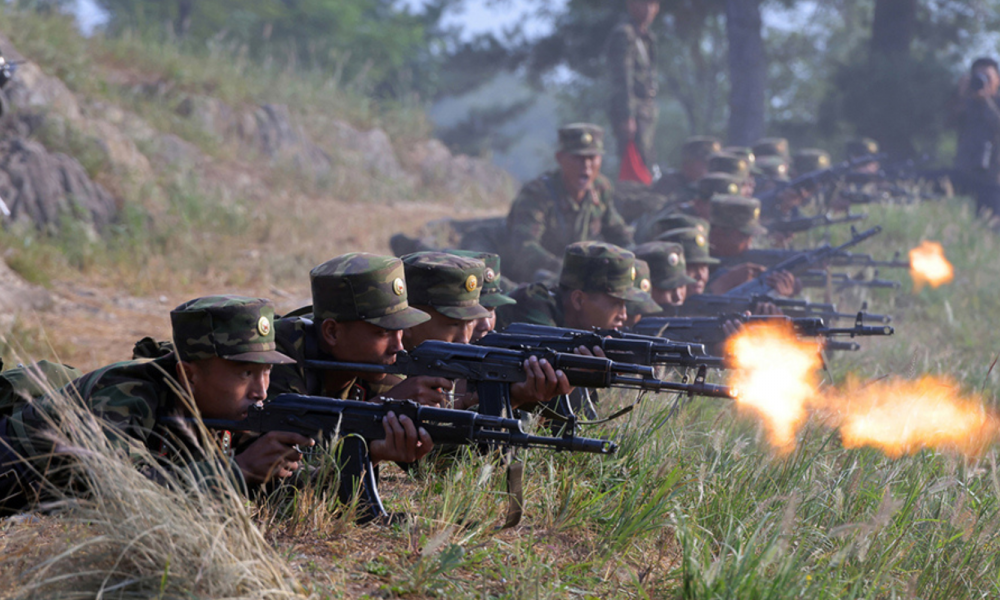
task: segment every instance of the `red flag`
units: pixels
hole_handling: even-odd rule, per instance
[[[634,141],[630,141],[623,156],[618,181],[636,181],[648,186],[652,183],[652,177],[640,154]]]

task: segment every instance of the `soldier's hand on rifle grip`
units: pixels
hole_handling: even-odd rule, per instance
[[[769,302],[760,302],[755,306],[754,315],[775,316],[780,316],[784,314],[781,309],[774,304]]]
[[[536,356],[532,356],[523,362],[527,380],[511,385],[511,404],[513,408],[548,401],[560,395],[570,394],[574,389],[569,383],[565,374],[560,370],[556,371],[546,359],[539,360]]]
[[[265,434],[251,444],[242,452],[235,456],[235,460],[248,484],[259,484],[264,483],[275,477],[280,478],[289,478],[298,468],[303,455],[297,447],[311,447],[316,443],[311,438],[292,432],[273,431]]]
[[[408,378],[391,389],[383,396],[395,399],[410,399],[424,406],[443,407],[449,407],[448,396],[446,392],[453,389],[454,383],[446,378],[422,376]]]
[[[369,446],[372,462],[377,463],[384,460],[406,463],[413,463],[427,455],[433,447],[433,443],[427,431],[422,426],[418,430],[412,420],[405,415],[397,417],[391,410],[383,420],[385,439],[372,441]]]
[[[593,356],[601,358],[607,358],[602,348],[598,346],[594,346],[593,348],[589,348],[582,346],[577,347],[574,353],[579,355],[588,356]]]
[[[790,297],[801,291],[801,285],[792,274],[786,271],[777,271],[767,275],[766,280],[769,285],[774,288],[775,292],[781,296]]]

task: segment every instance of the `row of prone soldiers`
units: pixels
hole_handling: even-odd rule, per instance
[[[211,296],[188,301],[171,311],[172,340],[168,344],[147,338],[136,344],[132,359],[83,374],[69,368],[21,367],[0,372],[0,515],[31,508],[61,488],[74,453],[52,433],[60,428],[67,398],[98,418],[111,442],[129,456],[143,457],[137,466],[148,470],[150,457],[158,463],[153,471],[180,468],[209,473],[204,463],[224,457],[223,472],[247,492],[297,478],[304,469],[303,452],[315,444],[315,436],[293,428],[248,437],[227,428],[208,439],[222,446],[222,454],[208,451],[195,423],[199,420],[215,429],[219,423],[239,423],[281,394],[299,394],[338,401],[381,402],[394,398],[461,411],[477,409],[477,390],[461,377],[410,376],[405,379],[386,373],[403,353],[437,341],[456,347],[476,342],[492,330],[498,319],[507,322],[518,318],[519,301],[503,292],[498,255],[457,251],[417,253],[399,258],[363,253],[341,255],[311,270],[312,305],[278,318],[268,300],[235,296]],[[588,241],[568,246],[551,303],[553,323],[587,329],[622,326],[627,313],[626,302],[654,306],[645,275],[637,272],[634,253],[608,244]],[[409,417],[388,412],[367,448],[373,465],[386,460],[408,465],[421,460],[436,444],[432,434]],[[579,396],[564,372],[543,357],[525,355],[518,380],[509,386],[509,410],[549,406],[555,399]],[[688,282],[680,252],[664,257],[663,263],[682,282]],[[577,347],[577,354],[605,360],[600,347]],[[313,367],[325,362],[353,365],[345,371]],[[39,386],[38,378],[48,378],[49,390]]]

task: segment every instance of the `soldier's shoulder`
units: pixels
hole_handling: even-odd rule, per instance
[[[602,174],[599,174],[594,182],[594,189],[603,197],[609,196],[613,194],[615,189],[615,185],[609,178]]]
[[[554,203],[556,199],[554,194],[556,193],[556,179],[559,175],[559,171],[555,171],[549,171],[534,179],[525,183],[515,199],[514,204],[520,204],[529,203],[533,206],[537,206],[538,203]]]
[[[507,295],[517,300],[517,304],[498,307],[497,311],[499,328],[505,327],[511,323],[522,322],[546,325],[556,325],[558,309],[555,293],[547,286],[541,283],[534,283],[520,285]]]

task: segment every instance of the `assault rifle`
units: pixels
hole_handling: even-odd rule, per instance
[[[736,391],[731,388],[697,381],[690,383],[662,381],[655,378],[652,367],[648,366],[617,362],[604,358],[557,352],[544,347],[528,347],[518,350],[427,340],[411,351],[397,353],[396,362],[391,365],[383,365],[312,360],[305,361],[306,367],[314,369],[440,377],[451,379],[464,379],[475,385],[479,396],[479,413],[494,416],[513,415],[510,400],[510,384],[526,380],[522,363],[532,356],[548,361],[554,369],[563,370],[571,386],[589,388],[622,388],[654,392],[669,391],[731,399],[736,397]]]
[[[766,226],[769,232],[787,234],[798,233],[821,227],[858,222],[867,218],[867,214],[848,214],[842,217],[832,217],[827,214],[821,215],[797,217],[768,222]]]
[[[885,154],[875,154],[853,158],[837,165],[803,174],[787,182],[778,182],[776,187],[758,196],[762,206],[768,208],[777,203],[778,198],[787,190],[814,190],[823,185],[834,182],[848,174],[856,168],[885,158]]]
[[[687,298],[684,304],[674,309],[677,316],[705,316],[737,314],[755,311],[760,303],[773,303],[787,316],[795,318],[802,317],[811,317],[820,318],[827,322],[839,319],[854,319],[857,313],[848,313],[838,312],[834,304],[824,303],[814,303],[803,300],[769,296],[764,294],[730,295],[699,294]],[[892,321],[889,315],[872,314],[864,312],[864,321],[887,324]]]
[[[710,317],[645,317],[633,328],[638,334],[667,336],[671,339],[714,346],[723,343],[727,338],[724,328],[726,321],[737,321],[748,325],[777,323],[790,325],[797,335],[804,337],[861,337],[894,335],[894,329],[888,325],[878,326],[865,325],[864,313],[860,312],[856,317],[854,327],[846,328],[828,327],[821,318],[794,318],[778,315],[748,316],[740,314],[733,314]]]
[[[809,269],[822,264],[827,260],[838,253],[857,245],[881,232],[881,226],[876,226],[859,234],[852,226],[852,238],[843,244],[835,247],[825,244],[811,250],[800,252],[772,266],[757,277],[750,281],[735,287],[726,292],[725,295],[735,296],[770,295],[774,290],[767,282],[767,276],[776,271],[786,271],[794,275],[798,275]]]
[[[522,428],[521,420],[478,414],[474,412],[421,406],[409,400],[385,400],[380,403],[343,400],[292,394],[281,394],[262,406],[251,407],[243,420],[203,419],[205,427],[232,431],[248,431],[262,434],[273,431],[293,432],[310,437],[320,442],[330,440],[339,435],[343,440],[341,455],[343,460],[338,495],[342,502],[349,504],[358,488],[362,507],[359,523],[389,517],[379,496],[375,471],[368,449],[368,442],[384,439],[383,419],[389,412],[410,418],[416,427],[423,427],[437,444],[499,444],[520,448],[541,448],[608,455],[616,451],[617,445],[607,440],[579,437],[570,429],[557,438],[527,434]]]
[[[580,345],[587,348],[600,347],[607,358],[618,361],[648,366],[698,367],[704,365],[710,367],[722,367],[722,360],[718,357],[707,356],[704,345],[697,343],[678,342],[668,339],[606,329],[598,329],[589,331],[525,323],[513,323],[501,332],[491,332],[475,344],[487,346],[514,349],[542,347],[559,352],[574,352]]]
[[[900,268],[909,269],[910,262],[901,260],[901,253],[897,252],[891,260],[882,261],[875,259],[871,254],[854,253],[847,251],[840,251],[829,255],[824,264],[834,267],[862,267],[885,268]],[[745,263],[752,263],[767,267],[772,267],[799,254],[803,250],[785,249],[748,249],[736,256],[722,258],[720,262],[722,267],[730,267]]]
[[[828,273],[824,270],[808,270],[797,278],[804,288],[824,288],[828,286],[834,287],[839,291],[850,288],[887,289],[898,289],[902,284],[897,281],[878,278],[866,279],[854,278],[845,273]]]

